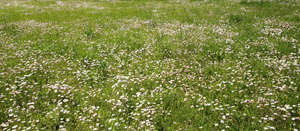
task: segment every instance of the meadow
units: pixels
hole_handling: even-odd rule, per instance
[[[7,131],[51,131],[55,130],[66,131],[131,130],[170,131],[219,130],[223,131],[242,130],[248,131],[275,130],[299,131],[300,125],[300,0],[294,0],[60,0],[0,0],[0,130]]]

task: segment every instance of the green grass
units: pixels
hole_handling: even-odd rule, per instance
[[[300,97],[300,2],[296,0],[263,0],[259,1],[235,0],[125,0],[104,1],[100,0],[64,0],[60,1],[52,0],[18,0],[14,1],[2,0],[0,4],[0,130],[140,130],[288,130],[295,130],[300,129]]]

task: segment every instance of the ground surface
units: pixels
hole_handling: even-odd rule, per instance
[[[295,130],[300,128],[300,88],[300,2],[296,0],[277,0],[260,2],[256,1],[221,0],[191,1],[184,0],[174,1],[130,1],[66,0],[62,1],[48,0],[0,0],[0,130],[144,130],[148,129],[155,130]]]

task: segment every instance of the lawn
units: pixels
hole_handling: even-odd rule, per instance
[[[252,130],[278,130],[297,131],[300,127],[300,0],[294,0],[60,0],[0,0],[0,130],[6,131],[37,130],[45,131],[59,130],[63,131],[132,130],[170,131],[177,130],[193,131],[198,130]]]

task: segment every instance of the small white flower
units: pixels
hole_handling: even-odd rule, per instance
[[[68,99],[64,99],[63,102],[68,102],[69,100]]]

